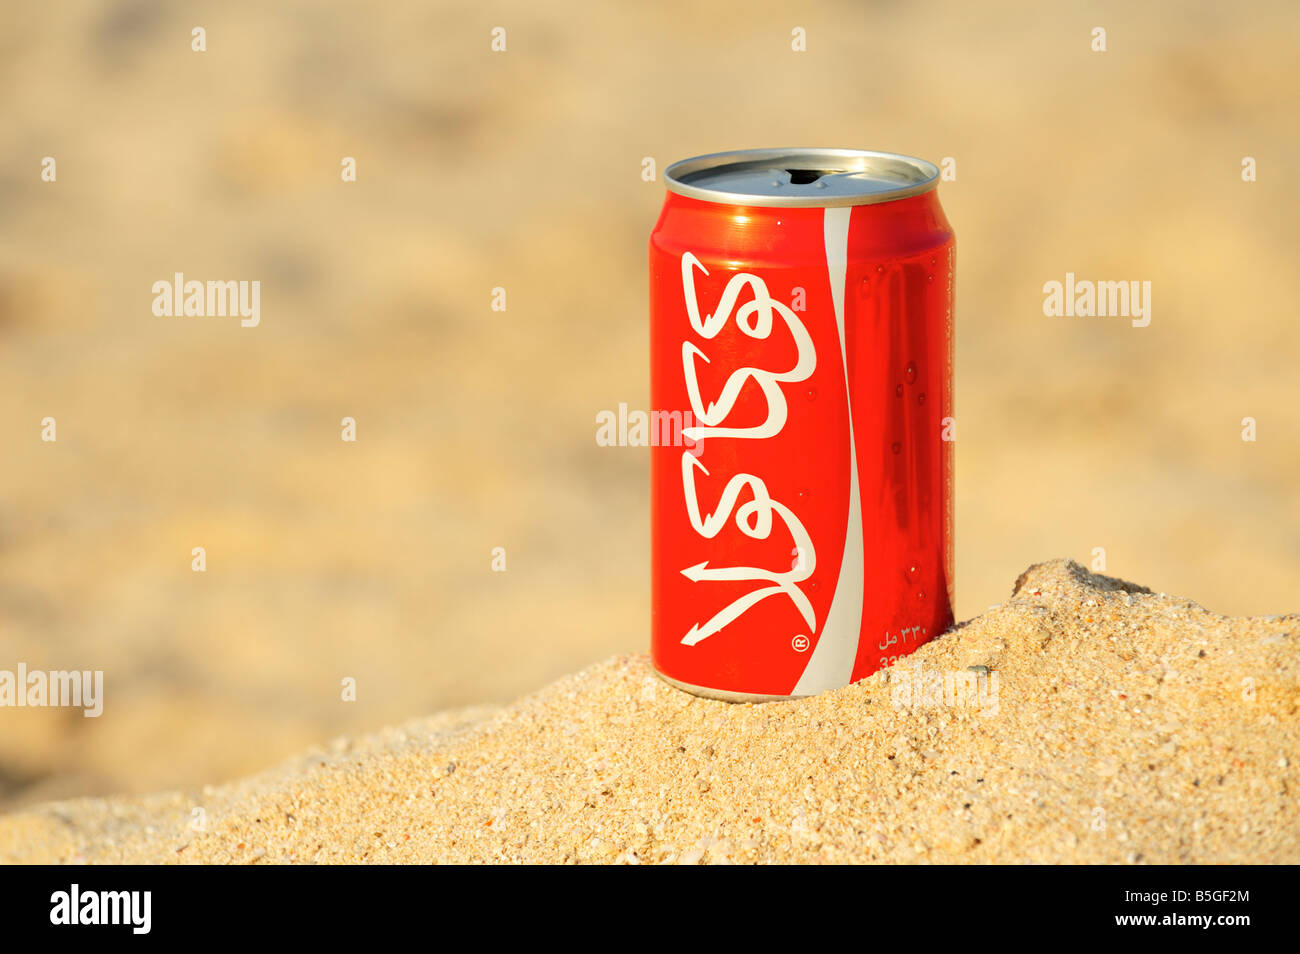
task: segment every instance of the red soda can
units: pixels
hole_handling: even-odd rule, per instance
[[[713,154],[677,162],[666,170],[668,194],[650,240],[651,418],[680,424],[681,442],[651,442],[652,656],[655,669],[668,682],[698,694],[739,702],[808,696],[860,680],[945,630],[953,621],[953,234],[937,199],[938,168],[929,162],[891,153],[830,149],[760,149]]]

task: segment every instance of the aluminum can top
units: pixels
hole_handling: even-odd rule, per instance
[[[877,151],[818,148],[783,148],[728,151],[690,158],[671,164],[664,174],[669,192],[712,203],[761,207],[834,207],[864,205],[893,201],[934,190],[939,180],[939,169],[932,162],[904,155]]]

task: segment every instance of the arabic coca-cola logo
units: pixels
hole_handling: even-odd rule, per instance
[[[706,404],[701,396],[697,370],[699,360],[712,364],[706,352],[689,339],[682,342],[683,374],[692,412],[701,425],[683,429],[683,436],[697,441],[709,438],[763,440],[780,434],[787,420],[787,404],[782,385],[806,380],[816,368],[816,352],[809,332],[790,307],[772,298],[763,279],[748,273],[735,273],[727,283],[713,313],[701,318],[695,286],[695,272],[710,273],[689,251],[681,259],[683,292],[691,328],[701,339],[713,340],[734,316],[736,327],[747,336],[760,341],[770,337],[778,316],[798,349],[794,367],[784,372],[745,366],[731,372],[717,399]],[[723,629],[768,597],[784,595],[792,601],[812,631],[816,631],[815,613],[808,597],[799,585],[811,576],[816,566],[815,546],[801,521],[788,506],[772,498],[761,476],[738,472],[727,481],[715,510],[703,516],[696,487],[696,470],[708,476],[710,472],[695,455],[684,451],[681,462],[684,497],[691,526],[702,538],[713,539],[734,515],[735,526],[751,539],[768,540],[777,517],[791,536],[800,558],[788,569],[775,570],[749,566],[710,567],[707,560],[680,570],[690,581],[750,581],[760,584],[706,621],[694,623],[680,642],[693,646]],[[744,427],[728,426],[726,422],[743,390],[751,381],[761,389],[767,403],[767,416],[760,424]],[[753,297],[737,306],[742,291],[748,287]],[[736,506],[746,489],[753,498]]]

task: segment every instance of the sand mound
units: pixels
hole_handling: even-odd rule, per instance
[[[1294,757],[1300,750],[1300,616],[1225,619],[1191,603],[1057,561],[1029,568],[1006,603],[922,648],[903,665],[836,692],[798,702],[740,706],[697,699],[657,681],[644,657],[617,657],[566,678],[505,708],[448,713],[312,755],[242,783],[190,793],[52,803],[0,820],[0,859],[24,862],[452,862],[475,861],[577,862],[1291,862],[1300,861],[1300,813]]]

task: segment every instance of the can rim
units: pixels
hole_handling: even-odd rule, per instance
[[[926,160],[904,154],[884,151],[813,147],[809,148],[771,148],[725,151],[687,158],[673,163],[664,172],[666,188],[673,193],[714,203],[762,207],[837,207],[885,203],[922,194],[937,189],[940,172],[938,166]],[[820,161],[822,165],[838,167],[837,174],[873,173],[898,177],[898,187],[827,194],[813,191],[773,193],[727,190],[694,184],[691,180],[731,165],[740,171],[774,165],[809,165],[809,160]],[[864,186],[873,181],[879,183],[878,179],[862,181]]]
[[[747,704],[755,704],[790,701],[809,697],[804,695],[779,695],[750,693],[715,689],[692,684],[670,677],[655,669],[654,673],[661,680],[677,689],[685,691],[699,697],[730,703]]]

